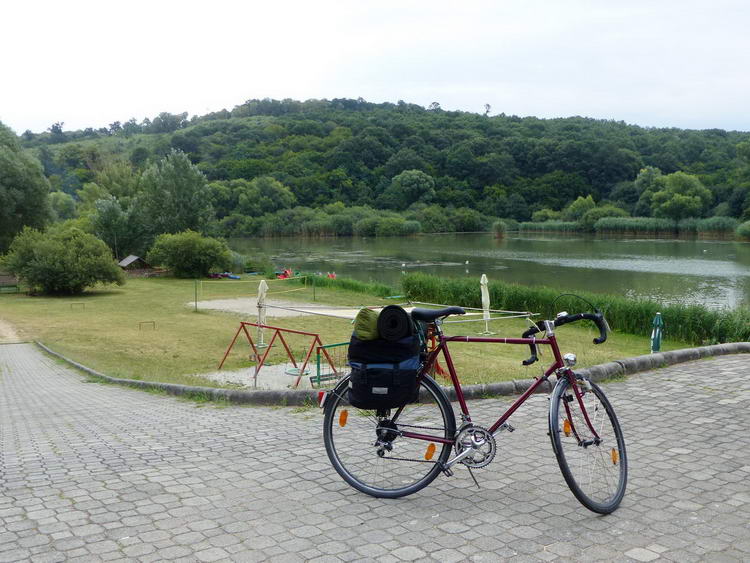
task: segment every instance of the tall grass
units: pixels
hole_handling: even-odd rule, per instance
[[[397,293],[397,290],[385,284],[374,282],[364,282],[357,280],[346,278],[342,278],[332,279],[325,276],[309,276],[307,282],[303,278],[295,279],[296,283],[308,283],[312,280],[316,287],[322,287],[339,289],[381,297],[388,297]]]
[[[661,312],[666,325],[666,333],[675,338],[697,344],[750,340],[750,310],[744,309],[715,311],[696,305],[662,305],[652,301],[627,299],[619,296],[586,292],[575,292],[580,296],[594,304],[604,312],[611,326],[616,330],[637,335],[650,336],[655,312]],[[539,313],[545,318],[553,318],[557,312],[565,310],[572,313],[581,312],[587,307],[584,302],[572,297],[563,297],[554,302],[561,292],[555,289],[540,286],[530,287],[494,281],[489,284],[491,301],[495,307],[511,310],[529,311]],[[481,308],[481,296],[479,284],[475,280],[442,278],[423,274],[410,274],[402,277],[402,287],[407,297],[413,300]]]
[[[698,221],[697,230],[698,234],[733,235],[739,223],[737,219],[731,217],[717,216],[704,219]]]
[[[508,230],[507,224],[503,220],[499,220],[493,223],[493,231],[496,238],[503,238]]]
[[[746,240],[750,241],[750,221],[746,221],[738,226],[735,232],[737,237],[742,240]]]
[[[518,229],[522,232],[577,232],[581,230],[581,226],[579,223],[571,221],[547,221],[543,222],[521,222]]]
[[[687,218],[679,221],[677,227],[678,231],[680,235],[696,235],[698,232],[698,228],[700,221],[698,218]]]
[[[594,229],[597,234],[632,235],[675,235],[678,227],[674,221],[666,219],[643,217],[605,217],[598,220],[594,225]]]

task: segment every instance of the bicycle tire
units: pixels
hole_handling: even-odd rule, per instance
[[[380,498],[398,498],[415,493],[431,483],[441,472],[443,463],[449,458],[454,445],[437,443],[399,437],[392,440],[393,450],[379,457],[375,443],[377,439],[376,430],[386,417],[378,418],[375,412],[352,407],[347,401],[348,379],[347,375],[328,396],[324,408],[324,441],[327,454],[334,468],[349,485],[363,493]],[[441,387],[430,377],[423,374],[420,378],[420,402],[405,406],[395,425],[396,429],[411,426],[418,428],[430,427],[427,433],[453,440],[455,433],[455,416],[450,402]],[[430,447],[429,443],[435,445],[434,452],[429,460],[425,459]],[[414,429],[418,433],[425,433],[424,429]],[[342,426],[342,415],[345,419]]]
[[[602,389],[591,381],[591,389],[580,386],[587,414],[602,441],[598,443],[590,443],[594,436],[586,422],[575,394],[569,391],[571,383],[566,379],[560,379],[553,392],[550,404],[549,419],[549,433],[555,455],[564,478],[575,497],[589,510],[606,515],[617,509],[624,495],[627,481],[627,453],[620,425],[612,407]]]

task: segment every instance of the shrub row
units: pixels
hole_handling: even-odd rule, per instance
[[[666,333],[673,338],[696,344],[706,344],[750,340],[750,311],[746,309],[715,311],[696,305],[662,305],[652,301],[628,299],[618,296],[585,292],[577,292],[580,296],[594,304],[604,312],[612,328],[624,332],[649,337],[656,312],[661,312],[666,325]],[[553,318],[558,311],[581,312],[587,307],[582,301],[568,296],[557,299],[561,291],[547,287],[529,287],[495,281],[489,283],[490,297],[494,307],[510,310],[538,312],[545,319]],[[480,287],[476,280],[463,278],[443,278],[422,274],[409,274],[402,278],[403,291],[408,298],[419,301],[477,307],[481,307]]]
[[[402,236],[425,232],[463,232],[488,231],[492,223],[491,218],[475,210],[467,208],[444,208],[434,205],[415,205],[403,212],[379,210],[366,206],[347,207],[339,202],[319,208],[296,207],[256,216],[233,214],[225,217],[217,224],[218,234],[237,237],[256,236]]]

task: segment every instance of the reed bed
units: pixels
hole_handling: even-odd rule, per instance
[[[503,238],[508,230],[507,224],[503,220],[499,220],[493,223],[493,231],[496,238]]]
[[[697,231],[699,235],[709,235],[732,236],[735,232],[739,222],[736,218],[718,216],[699,220],[697,227]]]
[[[677,231],[677,226],[675,222],[669,219],[665,219],[642,217],[605,217],[598,220],[594,225],[594,229],[597,234],[620,235],[650,235],[655,236],[662,235],[675,235]]]
[[[552,232],[573,233],[581,231],[582,227],[579,223],[572,221],[547,221],[543,222],[521,222],[518,229],[522,232]]]
[[[612,328],[630,334],[649,336],[652,329],[652,322],[657,312],[661,312],[666,326],[665,333],[673,338],[699,345],[726,342],[750,340],[750,309],[726,310],[712,310],[696,305],[664,305],[648,300],[632,300],[618,296],[586,292],[576,292],[580,296],[589,301],[604,312]],[[553,318],[556,313],[564,310],[572,313],[581,312],[587,307],[585,303],[573,297],[558,297],[562,292],[548,287],[538,286],[529,287],[494,281],[489,284],[491,301],[494,308],[536,312],[544,318]],[[418,273],[402,277],[402,288],[409,299],[421,301],[475,307],[481,307],[481,297],[479,285],[475,280],[442,278]]]

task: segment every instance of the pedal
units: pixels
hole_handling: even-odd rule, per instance
[[[512,433],[515,429],[510,423],[506,422],[505,422],[498,428],[497,432],[504,430],[506,430],[510,433]]]
[[[515,428],[511,425],[507,423],[506,422],[507,430],[510,433],[514,432]]]
[[[452,470],[444,464],[442,466],[442,472],[448,477],[452,477],[454,474]]]

